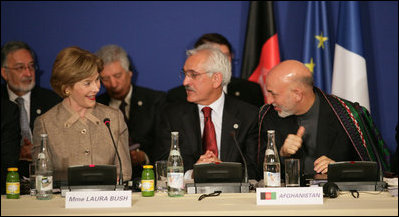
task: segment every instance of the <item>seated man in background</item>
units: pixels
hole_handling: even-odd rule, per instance
[[[37,159],[40,148],[40,134],[48,134],[48,147],[49,155],[52,160],[54,171],[54,182],[57,187],[64,185],[68,177],[68,167],[79,165],[116,165],[118,176],[120,178],[120,164],[122,167],[123,181],[130,181],[132,174],[128,143],[128,130],[122,114],[119,110],[106,106],[95,101],[96,96],[100,89],[100,73],[103,68],[103,61],[95,55],[78,47],[67,47],[59,52],[54,63],[50,80],[51,85],[55,92],[63,97],[63,101],[59,103],[48,111],[36,119],[34,124],[33,139],[34,143],[33,154],[33,160]],[[107,127],[103,122],[107,117],[110,121],[110,127],[114,140],[114,142]],[[120,158],[120,163],[116,151],[118,151]]]
[[[167,160],[170,151],[171,131],[179,131],[179,142],[180,150],[183,160],[185,175],[186,179],[191,177],[191,173],[186,171],[192,171],[194,163],[208,163],[224,161],[229,162],[242,162],[242,158],[234,142],[233,133],[234,133],[248,165],[248,170],[249,178],[255,179],[256,165],[255,161],[256,155],[258,125],[257,121],[258,113],[258,107],[237,99],[224,93],[222,88],[229,83],[231,75],[231,63],[227,56],[222,53],[219,49],[208,44],[204,44],[194,49],[187,51],[187,59],[184,66],[183,71],[185,77],[183,83],[187,93],[187,101],[171,103],[167,105],[161,115],[161,123],[158,129],[156,159],[159,160]]]
[[[378,132],[372,123],[363,123],[358,118],[357,122],[361,127],[361,131],[356,126],[350,116],[358,117],[362,115],[369,116],[368,112],[357,103],[353,103],[335,96],[326,94],[315,86],[312,74],[303,63],[293,60],[287,60],[274,67],[268,74],[266,78],[267,104],[260,109],[260,133],[261,143],[258,161],[263,162],[266,146],[267,130],[276,130],[275,140],[279,153],[283,170],[284,158],[301,158],[301,166],[304,170],[304,175],[312,175],[318,173],[327,173],[329,164],[338,161],[374,160],[372,150],[368,140],[362,140],[361,135],[367,136],[365,129],[374,134]],[[389,169],[389,165],[382,156],[384,171]],[[382,155],[386,147],[377,147]],[[378,144],[384,143],[380,140]]]
[[[132,162],[133,178],[141,178],[142,166],[150,163],[154,163],[152,154],[155,138],[155,126],[159,119],[159,114],[163,105],[166,100],[166,95],[163,91],[158,91],[132,84],[132,79],[133,73],[130,69],[130,62],[127,53],[123,48],[116,45],[106,45],[99,49],[96,53],[104,62],[104,68],[100,74],[102,83],[105,87],[107,92],[98,97],[97,101],[101,103],[121,110],[124,115],[129,131],[129,148]]]
[[[33,123],[38,116],[46,112],[52,107],[61,101],[60,97],[50,90],[35,85],[35,75],[37,68],[34,51],[26,43],[19,41],[9,41],[1,48],[1,72],[2,78],[6,81],[7,85],[1,85],[1,97],[7,99],[17,104],[20,110],[20,125],[22,137],[19,155],[19,161],[18,165],[20,178],[29,177],[29,165],[32,161],[32,155],[31,150],[33,146],[32,143],[32,135]]]
[[[260,108],[264,103],[264,99],[262,91],[260,85],[254,82],[250,81],[244,79],[231,77],[231,81],[228,85],[223,88],[224,92],[239,99],[254,105]],[[208,33],[201,36],[197,41],[194,46],[196,48],[203,44],[209,43],[218,48],[228,57],[231,63],[233,58],[233,54],[231,45],[227,39],[223,36],[217,33]],[[186,101],[187,95],[184,86],[179,86],[169,90],[167,94],[167,101],[170,102],[182,101]]]

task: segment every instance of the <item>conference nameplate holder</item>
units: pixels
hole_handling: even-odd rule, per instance
[[[131,191],[76,191],[74,192],[66,192],[65,203],[65,208],[106,208],[127,207],[131,207],[132,203],[131,195],[132,195]]]
[[[323,204],[323,191],[322,187],[275,187],[277,188],[271,187],[273,188],[256,188],[257,205],[316,205]]]

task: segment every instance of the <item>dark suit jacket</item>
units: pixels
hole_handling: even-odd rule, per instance
[[[160,127],[157,131],[157,155],[156,160],[167,160],[170,149],[171,131],[179,131],[179,141],[180,151],[183,159],[185,171],[192,169],[194,165],[202,154],[204,154],[202,145],[199,114],[197,104],[185,102],[176,102],[168,105],[162,113]],[[222,122],[222,126],[220,160],[228,162],[242,162],[239,152],[234,144],[233,138],[231,134],[234,130],[233,125],[238,123],[237,140],[239,145],[246,159],[248,166],[248,173],[250,178],[255,178],[256,168],[256,151],[258,138],[257,134],[258,130],[258,109],[254,106],[236,99],[226,94]]]
[[[31,95],[30,116],[30,127],[33,133],[33,127],[35,119],[42,114],[46,112],[51,108],[57,104],[62,101],[62,98],[52,91],[44,88],[42,88],[36,85],[31,91]],[[20,177],[24,176],[29,177],[29,162],[25,161],[19,161],[19,173]],[[6,85],[1,85],[1,97],[4,98],[9,99],[8,91],[7,90]]]
[[[7,172],[7,168],[12,167],[17,167],[19,158],[21,136],[20,132],[19,119],[19,110],[17,105],[6,98],[1,97],[1,194],[5,194],[5,185]]]
[[[318,123],[317,136],[316,140],[317,142],[316,152],[313,157],[314,160],[324,155],[335,161],[341,161],[360,160],[355,150],[342,126],[329,105],[323,97],[319,95],[320,99],[319,116]],[[267,130],[275,130],[275,140],[278,150],[279,151],[288,135],[289,134],[296,134],[299,127],[296,116],[294,115],[284,118],[280,118],[272,105],[261,123],[261,144],[259,161],[261,166],[263,163],[267,139]],[[302,158],[303,152],[301,148],[293,157]],[[282,172],[284,168],[284,158],[280,158]],[[304,142],[301,146],[307,146]],[[258,170],[263,171],[262,166]]]
[[[227,87],[227,94],[235,97],[236,98],[254,105],[260,108],[264,103],[264,97],[260,85],[254,82],[239,78],[232,77],[230,82]],[[186,101],[187,95],[185,89],[183,85],[170,89],[167,94],[167,101],[170,102]]]
[[[140,148],[147,154],[151,162],[153,162],[153,155],[152,150],[155,139],[155,127],[159,119],[159,114],[163,105],[165,104],[166,98],[165,93],[161,91],[158,91],[135,85],[133,85],[133,90],[131,98],[129,116],[129,123],[127,123],[129,130],[129,135],[134,143],[140,144]],[[105,93],[97,97],[97,101],[108,106],[110,101],[110,96],[106,93]]]

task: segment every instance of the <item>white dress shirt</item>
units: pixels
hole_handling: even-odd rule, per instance
[[[24,100],[24,106],[27,113],[28,121],[30,124],[30,111],[31,97],[31,93],[29,90],[29,92],[22,96],[21,96]],[[7,84],[7,89],[9,96],[10,101],[11,101],[17,104],[16,100],[19,96],[15,94],[12,90],[10,90]]]

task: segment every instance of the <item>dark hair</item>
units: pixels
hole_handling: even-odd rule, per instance
[[[33,51],[27,43],[20,41],[9,41],[11,42],[7,42],[1,49],[1,67],[4,67],[7,61],[7,56],[8,54],[21,49],[25,49],[29,51],[30,52],[33,59],[34,61],[35,59],[35,55]]]
[[[232,47],[230,43],[223,35],[216,33],[209,33],[202,35],[196,42],[193,48],[196,48],[203,44],[207,43],[208,42],[224,45],[226,45],[228,48],[231,55],[233,54]]]

